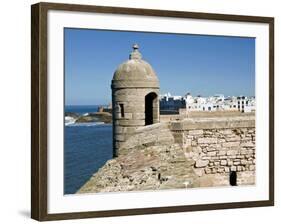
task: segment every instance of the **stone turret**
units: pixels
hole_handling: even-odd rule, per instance
[[[113,128],[113,153],[115,157],[122,152],[118,149],[122,148],[122,144],[131,136],[132,136],[138,127],[149,125],[159,122],[159,81],[153,69],[150,64],[143,60],[137,44],[133,44],[133,51],[129,54],[129,59],[120,65],[115,72],[113,77],[111,86],[112,90]]]

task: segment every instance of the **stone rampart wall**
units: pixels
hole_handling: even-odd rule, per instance
[[[126,154],[130,149],[139,147],[140,148],[148,147],[154,145],[169,145],[178,144],[184,152],[185,157],[194,161],[193,168],[198,177],[198,181],[197,185],[202,186],[218,186],[230,184],[230,172],[234,171],[237,176],[237,185],[246,185],[255,183],[255,116],[237,116],[239,117],[209,118],[199,118],[193,119],[191,118],[179,121],[173,121],[156,124],[138,128],[133,136],[132,136],[124,143],[119,153]]]
[[[208,186],[229,185],[230,179],[230,172],[232,171],[236,172],[237,178],[237,185],[241,185],[254,184],[255,180],[255,120],[253,116],[244,117],[207,119],[190,119],[180,122],[175,122],[171,124],[171,130],[175,138],[175,142],[180,144],[185,151],[185,156],[192,158],[195,162],[194,169],[199,178],[199,185],[204,186]]]
[[[163,123],[159,123],[147,126],[137,128],[134,132],[134,135],[129,138],[128,139],[122,146],[119,152],[121,154],[127,153],[130,149],[138,147],[143,148],[141,147],[146,147],[154,145],[173,144],[174,144],[174,136],[173,136],[171,131],[170,130],[170,124],[167,122]]]

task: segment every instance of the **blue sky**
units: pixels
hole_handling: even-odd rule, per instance
[[[89,105],[108,104],[111,100],[111,90],[110,85],[113,74],[119,64],[127,60],[131,51],[133,43],[138,43],[144,60],[148,61],[154,69],[160,81],[160,92],[163,93],[169,92],[173,95],[183,95],[189,92],[193,95],[199,95],[208,96],[216,94],[233,95],[240,95],[255,96],[255,38],[249,38],[194,35],[165,34],[155,33],[109,31],[81,29],[71,29],[65,28],[65,101],[66,105]]]

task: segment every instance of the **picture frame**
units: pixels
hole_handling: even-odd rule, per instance
[[[240,208],[270,206],[274,206],[274,18],[270,17],[250,16],[218,14],[198,12],[173,11],[149,9],[111,7],[85,5],[46,3],[39,3],[31,6],[31,38],[32,42],[31,47],[31,118],[31,182],[31,217],[39,221],[104,217],[132,215],[153,214],[179,212],[211,210],[221,209]],[[268,73],[266,77],[267,81],[268,108],[266,110],[268,114],[267,127],[268,147],[266,150],[268,158],[268,179],[265,186],[267,198],[262,200],[244,200],[233,202],[225,202],[173,205],[157,206],[149,205],[137,208],[134,207],[114,209],[88,210],[85,208],[80,211],[49,212],[50,200],[50,162],[50,147],[54,145],[49,140],[50,132],[48,129],[50,121],[50,88],[51,83],[49,77],[51,69],[49,69],[50,55],[47,51],[54,42],[54,39],[50,39],[48,31],[51,25],[50,12],[56,12],[84,14],[87,16],[94,13],[101,14],[105,17],[111,15],[127,16],[143,18],[153,18],[157,19],[162,18],[166,20],[183,19],[231,23],[238,23],[261,24],[265,25],[268,32],[268,65],[267,69]],[[107,199],[109,202],[112,195],[108,195]],[[74,200],[79,200],[79,194]],[[63,90],[63,84],[60,88]],[[126,196],[122,199],[126,200]]]

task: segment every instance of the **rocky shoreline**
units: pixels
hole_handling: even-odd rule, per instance
[[[106,124],[108,124],[112,123],[112,117],[111,113],[107,112],[101,112],[87,113],[82,115],[76,114],[78,113],[66,112],[65,115],[65,119],[66,123],[81,123],[98,122],[102,122]]]

